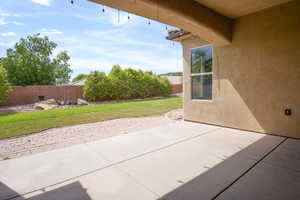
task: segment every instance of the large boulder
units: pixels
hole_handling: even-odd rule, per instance
[[[44,110],[48,110],[53,109],[58,107],[59,105],[56,101],[55,99],[47,99],[49,100],[42,101],[34,104],[34,108],[37,109]]]
[[[173,120],[182,120],[183,118],[183,109],[175,109],[177,110],[173,110],[165,114],[165,117],[170,119]]]
[[[89,105],[89,102],[83,99],[78,98],[77,100],[77,104],[80,105]]]
[[[1,157],[0,155],[0,161],[7,160],[9,158],[7,157]]]

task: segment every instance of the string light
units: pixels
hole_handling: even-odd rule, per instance
[[[159,21],[159,0],[156,0],[157,12],[156,14],[158,15],[156,16],[158,21]],[[120,23],[120,11],[118,8],[118,23]],[[103,5],[102,9],[102,13],[105,13],[105,6]],[[131,19],[130,14],[128,11],[128,15],[127,17],[129,21]],[[137,0],[134,0],[135,8],[137,8]],[[74,2],[75,4],[74,0],[70,0],[70,2],[73,6]],[[151,25],[151,20],[149,19],[147,24],[150,25]],[[167,24],[165,27],[166,31],[167,30],[169,29]],[[175,44],[173,41],[172,45],[175,46]]]
[[[159,0],[156,0],[157,11],[156,15],[157,13],[157,21],[159,21]]]

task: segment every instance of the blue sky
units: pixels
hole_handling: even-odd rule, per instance
[[[167,72],[182,71],[182,49],[180,44],[171,42],[165,39],[167,32],[164,24],[152,21],[150,26],[147,19],[130,14],[130,20],[128,20],[128,14],[121,11],[120,21],[118,21],[118,14],[117,10],[111,8],[105,7],[105,13],[102,13],[102,6],[85,0],[74,0],[75,4],[71,5],[69,0],[14,0],[4,1],[2,0],[0,6],[0,57],[5,56],[7,48],[13,47],[14,43],[23,37],[37,33],[48,36],[59,45],[54,54],[64,50],[68,51],[71,58],[70,64],[74,71],[73,76],[80,73],[87,73],[92,70],[96,70],[108,72],[113,64],[119,64],[123,67],[132,67],[138,69],[151,70],[158,74]]]

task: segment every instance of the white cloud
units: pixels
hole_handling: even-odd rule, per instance
[[[182,71],[182,59],[178,58],[179,59],[160,59],[160,62],[150,61],[150,63],[148,59],[140,59],[136,60],[135,58],[132,58],[132,60],[124,62],[119,62],[121,61],[114,62],[105,58],[74,58],[72,57],[70,61],[71,66],[74,71],[85,71],[90,72],[88,71],[96,70],[108,73],[111,69],[113,65],[119,64],[122,68],[126,68],[130,67],[136,69],[141,69],[147,71],[154,71],[158,72],[163,71],[167,72],[174,71]]]
[[[72,69],[77,70],[87,70],[89,71],[96,70],[104,72],[108,72],[114,64],[117,64],[112,62],[106,61],[100,58],[99,59],[93,58],[93,59],[75,58],[71,58],[70,62]]]
[[[21,17],[24,15],[20,14],[10,13],[4,12],[0,10],[1,13],[0,14],[1,17]]]
[[[55,54],[66,49],[71,57],[71,66],[75,72],[82,72],[86,73],[92,70],[96,70],[108,72],[114,64],[119,64],[124,68],[129,67],[150,71],[154,71],[158,73],[173,71],[182,71],[182,67],[181,50],[178,55],[176,52],[172,53],[171,49],[162,44],[155,42],[146,41],[135,37],[135,34],[131,34],[124,30],[124,28],[116,28],[108,30],[91,30],[83,31],[83,37],[71,36],[59,36],[59,35],[51,37],[55,41],[61,44],[55,51]]]
[[[25,25],[23,23],[15,21],[6,21],[5,18],[0,16],[0,25],[12,24],[17,25]]]
[[[48,35],[46,36],[53,35],[62,35],[63,33],[63,32],[56,29],[48,29],[44,28],[40,31],[41,35]]]
[[[0,42],[0,46],[5,47],[11,47],[15,44],[12,42]]]
[[[52,1],[53,0],[32,0],[32,2],[46,6],[50,6]]]
[[[13,32],[8,32],[4,33],[0,33],[0,36],[5,37],[11,36],[15,36],[17,35]]]
[[[10,21],[12,22],[8,22],[15,25],[23,25],[25,24],[20,22],[14,21]]]
[[[71,15],[80,19],[88,21],[103,22],[110,24],[114,26],[119,26],[131,24],[131,25],[135,25],[140,22],[140,21],[142,18],[137,16],[133,14],[129,14],[126,12],[122,11],[118,11],[117,9],[106,7],[105,10],[105,12],[100,14],[99,17],[95,17],[95,15],[84,15],[76,13],[73,14]],[[129,15],[129,20],[128,18]]]
[[[111,43],[113,45],[117,43],[118,46],[123,45],[140,46],[144,46],[158,48],[162,47],[162,45],[158,43],[153,42],[149,42],[136,39],[133,39],[131,36],[130,38],[124,29],[125,28],[114,28],[116,29],[111,29],[107,31],[103,31],[93,30],[84,31],[84,34],[88,35],[90,37],[104,41],[107,43]],[[116,35],[117,37],[119,39],[116,39]]]
[[[1,18],[0,16],[0,25],[4,25],[7,24],[7,23],[4,18]]]

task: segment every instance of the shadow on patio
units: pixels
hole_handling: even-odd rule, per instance
[[[84,200],[92,200],[88,194],[87,193],[87,189],[83,188],[81,184],[77,181],[50,191],[45,191],[42,189],[36,192],[38,194],[34,195],[31,195],[31,197],[27,199],[38,200],[55,200],[53,199],[62,200],[73,200],[77,199]],[[24,200],[26,199],[22,197],[12,189],[10,188],[6,185],[0,182],[0,190],[3,191],[3,194],[10,194],[11,197],[7,198],[8,199]],[[3,198],[1,193],[0,197],[1,199]]]
[[[182,185],[170,192],[162,196],[161,200],[192,200],[203,199],[212,200],[216,199],[229,200],[239,200],[268,199],[272,200],[281,199],[300,199],[300,176],[299,172],[300,160],[299,154],[300,152],[300,141],[286,138],[276,145],[269,151],[265,151],[271,140],[266,136],[229,157],[224,154],[224,161],[213,167],[201,174],[189,181],[185,182],[180,181]],[[291,140],[296,145],[290,146]]]

